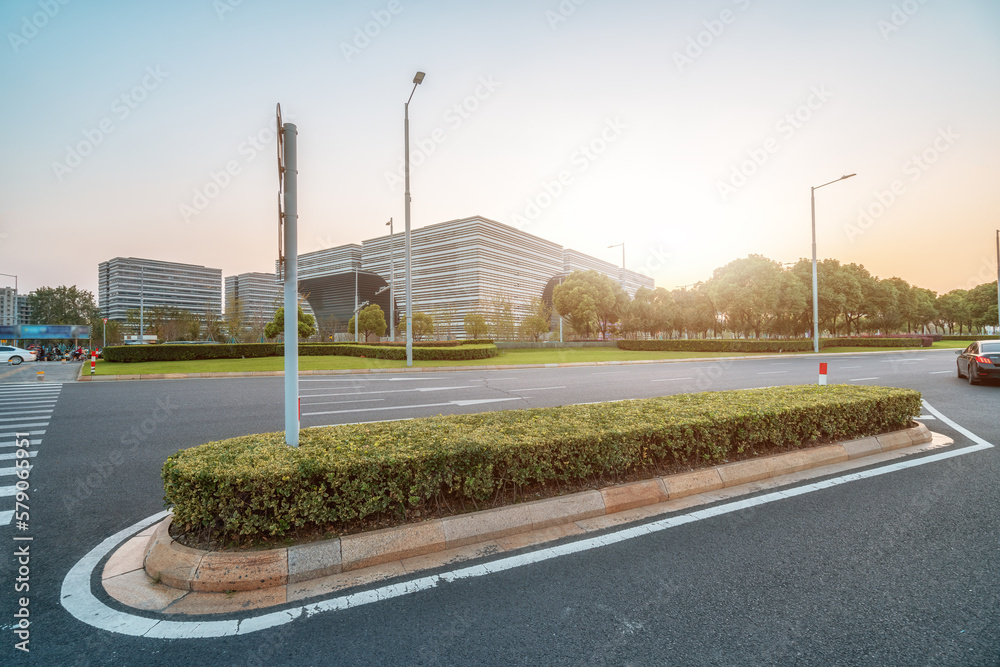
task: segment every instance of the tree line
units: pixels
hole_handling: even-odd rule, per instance
[[[808,337],[812,327],[812,261],[804,259],[788,267],[757,254],[733,261],[715,270],[711,278],[688,289],[639,288],[632,300],[615,280],[595,271],[573,272],[554,289],[553,300],[555,309],[581,338],[602,337],[719,337],[727,333],[739,337]],[[968,290],[956,289],[940,296],[930,289],[914,286],[897,277],[882,279],[872,275],[864,266],[827,259],[817,264],[820,332],[835,336],[870,334],[940,332],[950,334],[980,333],[998,324],[997,283],[985,283]]]

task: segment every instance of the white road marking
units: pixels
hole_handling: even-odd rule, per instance
[[[0,442],[0,447],[14,447],[19,446],[19,443],[13,439],[9,441]],[[29,439],[29,445],[37,445],[41,444],[41,439]],[[36,433],[31,433],[32,436]]]
[[[211,638],[247,634],[284,625],[294,620],[365,605],[431,589],[442,583],[483,576],[598,548],[659,532],[681,525],[783,500],[860,480],[872,478],[961,456],[990,448],[994,446],[946,418],[924,401],[924,408],[978,444],[844,475],[668,517],[649,523],[624,528],[613,532],[458,569],[331,598],[318,602],[240,619],[217,621],[181,621],[135,615],[110,608],[94,596],[91,587],[91,575],[103,558],[126,539],[165,517],[169,512],[161,512],[122,530],[101,542],[72,567],[64,579],[61,589],[61,602],[64,608],[77,619],[96,628],[125,635],[152,638]]]
[[[0,417],[0,422],[16,422],[25,419],[32,419],[47,418],[54,410],[32,410],[30,411],[20,411],[0,414],[16,414],[19,416],[13,417]]]
[[[0,453],[0,460],[13,460],[17,458],[25,458],[23,457],[17,457],[15,453]],[[28,457],[35,457],[38,452],[36,451],[28,451]]]
[[[926,420],[933,420],[937,418],[933,416],[925,414],[921,414],[920,416],[915,419]]]
[[[0,438],[15,437],[19,433],[23,434],[26,430],[22,429],[18,431],[6,432],[0,433]],[[47,433],[43,428],[38,430],[31,430],[30,435],[39,435]],[[44,423],[39,425],[45,425]]]
[[[950,374],[954,372],[953,370],[946,370],[944,371],[936,371],[928,373],[930,374],[946,374],[944,373]]]
[[[475,388],[472,386],[453,386],[449,387],[439,387],[417,388],[394,390],[366,391],[318,394],[301,394],[301,398],[342,396],[353,396],[369,394],[403,393],[418,392],[426,392],[452,390],[458,389]]]
[[[18,470],[23,470],[25,469],[30,470],[34,467],[29,465],[23,468],[10,467],[8,468],[0,468],[0,476],[8,476],[15,475]]]
[[[336,405],[357,403],[366,402],[380,402],[386,400],[382,398],[374,398],[370,399],[345,400],[316,402],[305,402],[303,401],[301,405],[306,406],[329,405]]]
[[[760,375],[781,374],[785,374],[789,372],[787,371],[771,371],[767,372],[759,372],[756,374]]]
[[[851,382],[855,382],[871,380],[877,380],[880,378],[878,377],[867,377],[863,378],[859,378],[853,379],[848,380]]]
[[[525,392],[546,390],[561,389],[567,388],[564,386],[558,386],[554,387],[546,387],[530,388],[514,389],[514,388],[506,390],[512,392]]]
[[[861,368],[861,366],[859,365],[854,365],[852,366],[839,366],[838,369],[843,370],[850,369],[854,369]]]
[[[613,372],[593,372],[589,374],[594,375],[601,375],[620,374],[624,374],[628,372],[629,371],[615,371]]]
[[[679,381],[688,380],[694,379],[691,377],[680,377],[678,378],[667,378],[653,379],[649,381],[651,382]]]
[[[302,417],[309,416],[339,414],[354,412],[362,412],[413,409],[432,407],[454,406],[465,406],[496,402],[519,400],[524,400],[520,398],[497,398],[493,399],[461,400],[455,400],[443,403],[414,405],[394,406],[386,406],[374,408],[361,408],[342,410],[302,413]]]
[[[14,515],[14,510],[8,511],[0,511],[0,526],[9,525],[12,520]]]
[[[389,377],[385,378],[375,377],[337,378],[300,378],[299,382],[373,382],[378,381],[401,382],[405,381],[442,380],[447,378],[428,375],[429,376],[407,377]]]

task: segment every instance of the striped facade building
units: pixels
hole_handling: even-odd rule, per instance
[[[210,313],[218,317],[222,311],[222,270],[203,266],[129,257],[117,257],[99,264],[98,289],[99,308],[103,316],[113,320],[125,321],[129,310],[139,310],[141,304],[145,310],[158,307],[174,308],[202,315]]]
[[[478,216],[434,224],[411,230],[412,312],[424,311],[434,315],[436,333],[443,336],[464,337],[463,318],[469,313],[487,314],[501,300],[510,303],[516,321],[520,322],[529,312],[533,299],[551,298],[552,284],[575,270],[595,270],[620,282],[632,298],[640,286],[654,288],[653,278],[617,266],[495,221]],[[356,283],[359,300],[379,304],[389,314],[389,290],[378,291],[392,282],[397,322],[405,315],[405,238],[402,232],[365,240],[361,245],[351,244],[300,255],[298,259],[299,290],[311,304],[318,319],[328,317],[346,325],[353,312]]]

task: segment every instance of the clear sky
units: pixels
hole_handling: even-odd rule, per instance
[[[1000,222],[1000,4],[993,0],[670,0],[347,1],[203,0],[144,2],[105,0],[5,0],[0,7],[0,87],[5,105],[0,133],[0,272],[18,275],[19,291],[70,283],[97,292],[97,263],[116,256],[133,256],[221,267],[223,274],[272,270],[277,251],[274,103],[299,130],[300,253],[377,237],[391,216],[403,228],[403,109],[417,69],[428,73],[410,103],[413,227],[479,214],[615,263],[625,241],[627,267],[648,273],[664,288],[694,284],[732,260],[755,252],[784,263],[810,256],[810,188],[856,171],[858,176],[816,191],[819,256],[860,263],[880,278],[895,276],[939,292],[989,281],[996,277],[994,233]]]

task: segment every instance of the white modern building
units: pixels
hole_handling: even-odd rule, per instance
[[[249,324],[262,324],[271,321],[277,309],[283,306],[283,285],[275,274],[259,272],[251,272],[225,277],[224,300],[226,311],[238,304],[243,322]],[[308,301],[302,301],[303,310],[308,314],[313,314]]]
[[[124,321],[129,310],[138,310],[141,304],[145,310],[158,307],[168,307],[203,315],[210,313],[220,317],[222,310],[222,270],[203,266],[131,257],[117,257],[99,264],[98,297],[99,307],[103,315],[113,320]]]
[[[432,313],[439,334],[464,335],[462,325],[466,313],[487,314],[501,300],[508,301],[518,322],[526,316],[533,299],[550,297],[553,282],[575,270],[595,270],[620,282],[631,297],[641,285],[653,289],[653,279],[492,220],[477,216],[429,225],[411,231],[412,310]],[[397,323],[405,314],[405,264],[404,233],[398,232],[362,241],[361,245],[351,244],[300,255],[298,259],[299,291],[304,294],[318,317],[330,317],[346,324],[352,313],[357,283],[359,301],[378,303],[387,313],[390,309],[388,291],[377,292],[389,283],[393,284]]]

